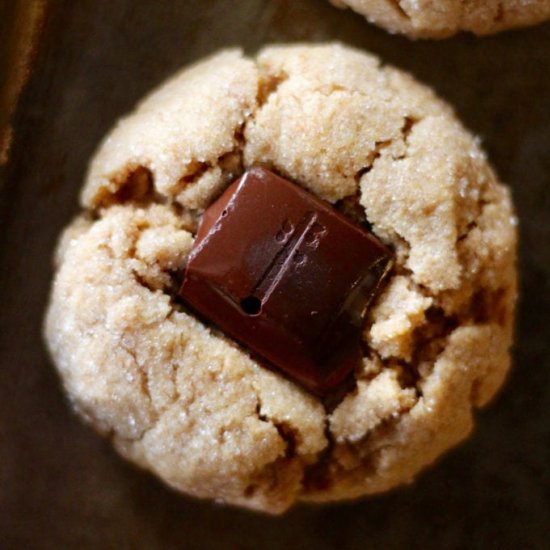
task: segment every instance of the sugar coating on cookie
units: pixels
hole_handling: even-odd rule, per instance
[[[550,0],[437,0],[329,0],[338,7],[348,7],[365,16],[370,22],[378,25],[393,33],[402,33],[414,38],[444,38],[463,31],[471,32],[477,35],[487,35],[509,29],[534,25],[550,19]]]
[[[252,59],[235,50],[225,51],[180,72],[152,93],[114,127],[93,158],[82,193],[83,213],[64,231],[55,257],[56,273],[46,320],[47,344],[75,409],[98,431],[109,436],[120,453],[184,493],[278,514],[297,501],[331,501],[380,492],[410,481],[423,468],[471,433],[474,410],[488,402],[500,387],[509,367],[516,288],[516,222],[508,190],[499,183],[476,139],[463,129],[450,108],[407,74],[384,65],[372,56],[338,45],[268,47]],[[375,235],[395,251],[395,263],[387,283],[370,309],[363,333],[365,354],[353,388],[331,407],[286,378],[259,365],[243,347],[196,317],[175,298],[202,212],[245,170],[260,163],[343,211],[369,222]]]

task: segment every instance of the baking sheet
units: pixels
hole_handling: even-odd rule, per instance
[[[186,0],[178,2],[62,0],[51,3],[32,76],[21,97],[14,123],[14,140],[9,161],[0,174],[0,548],[256,549],[300,548],[331,549],[380,548],[545,548],[550,523],[549,492],[550,390],[550,142],[550,24],[482,39],[465,35],[442,42],[412,42],[377,29],[352,12],[336,10],[323,0]],[[70,411],[41,342],[41,323],[51,277],[50,258],[58,232],[77,210],[77,196],[90,155],[111,124],[153,86],[181,66],[222,47],[239,45],[252,52],[267,42],[336,40],[378,53],[385,61],[412,72],[452,103],[467,126],[479,134],[500,177],[511,185],[521,222],[521,259],[522,291],[514,369],[506,387],[489,409],[478,415],[476,434],[411,486],[386,495],[329,507],[300,507],[281,518],[272,518],[180,497],[149,475],[121,461],[107,443],[79,422]]]

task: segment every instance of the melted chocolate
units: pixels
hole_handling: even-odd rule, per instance
[[[258,356],[313,392],[322,395],[334,390],[358,365],[361,359],[361,330],[367,307],[391,263],[392,253],[372,235],[323,202],[294,184],[260,167],[251,169],[229,187],[225,192],[204,214],[186,270],[180,294],[189,306],[247,347]]]

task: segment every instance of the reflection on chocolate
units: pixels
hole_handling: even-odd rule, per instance
[[[221,197],[204,214],[179,294],[190,307],[247,347],[258,356],[313,392],[322,395],[331,391],[349,375],[361,360],[360,336],[363,319],[369,302],[391,264],[391,252],[373,236],[321,201],[294,184],[260,167],[251,169],[229,187]]]

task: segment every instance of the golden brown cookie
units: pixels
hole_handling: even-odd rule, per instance
[[[98,431],[110,437],[120,454],[157,475],[168,484],[188,494],[280,514],[297,501],[335,501],[383,491],[409,481],[423,468],[471,433],[474,410],[488,402],[501,385],[509,366],[516,288],[516,222],[508,190],[499,183],[477,141],[462,127],[449,107],[407,74],[381,64],[377,58],[339,45],[267,47],[252,59],[235,50],[225,51],[180,72],[146,98],[108,134],[92,161],[82,194],[83,213],[65,231],[57,251],[55,280],[45,323],[48,346],[75,409]],[[261,163],[350,215],[370,224],[375,235],[395,251],[395,263],[384,288],[370,308],[363,332],[364,356],[352,390],[330,406],[279,373],[262,367],[242,346],[196,316],[175,298],[202,212],[247,168]]]
[[[349,7],[363,15],[371,22],[380,26],[393,33],[405,34],[413,38],[445,38],[462,31],[472,32],[477,35],[487,35],[509,29],[533,25],[550,19],[550,0],[382,0],[329,0],[338,7]]]

